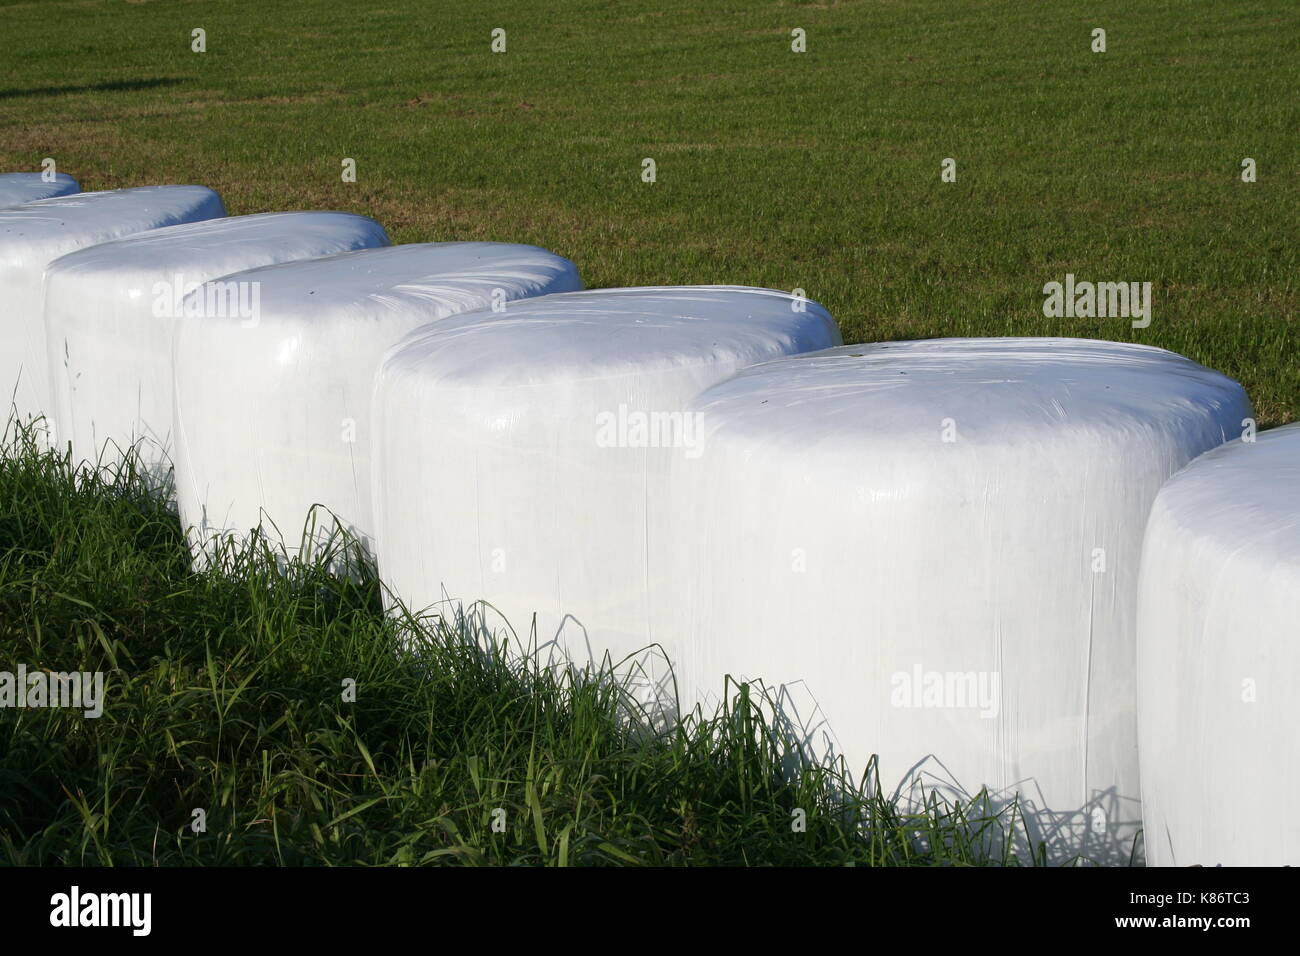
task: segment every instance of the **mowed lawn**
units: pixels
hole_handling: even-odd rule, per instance
[[[577,261],[589,286],[736,282],[804,291],[833,310],[849,341],[956,335],[1068,335],[1143,342],[1177,350],[1242,381],[1266,426],[1300,418],[1296,228],[1300,223],[1300,6],[1290,0],[1119,2],[845,2],[702,5],[688,0],[330,3],[316,0],[210,3],[0,1],[0,170],[36,169],[46,156],[91,189],[186,181],[216,187],[233,213],[310,208],[344,209],[376,216],[397,241],[487,239],[536,243]],[[1152,324],[1133,330],[1128,319],[1044,318],[1042,287],[1070,273],[1089,281],[1152,282]],[[791,52],[792,29],[806,30],[807,53]],[[491,52],[492,29],[506,30],[506,53]],[[957,182],[940,181],[943,159],[956,160]],[[191,52],[193,29],[206,30],[206,53]],[[1256,160],[1257,182],[1241,181],[1244,158]],[[356,160],[357,182],[342,182],[343,159]],[[1094,28],[1106,30],[1106,53],[1092,52]],[[643,159],[656,161],[656,182],[642,182]]]

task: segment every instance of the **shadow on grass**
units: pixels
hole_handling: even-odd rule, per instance
[[[84,93],[107,92],[131,92],[179,85],[187,81],[188,77],[158,77],[149,79],[109,81],[90,84],[48,86],[0,89],[0,100],[39,96]]]

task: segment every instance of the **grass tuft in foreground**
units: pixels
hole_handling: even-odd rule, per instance
[[[355,546],[345,540],[306,561],[286,561],[263,543],[225,551],[209,570],[192,570],[179,522],[133,465],[74,468],[70,458],[39,448],[31,430],[10,426],[0,454],[0,670],[104,671],[106,701],[97,720],[70,709],[0,709],[0,861],[11,864],[845,864],[906,865],[1015,863],[1008,835],[1017,830],[1014,808],[997,817],[933,798],[925,815],[902,815],[881,794],[870,772],[861,784],[822,767],[789,773],[781,755],[792,750],[742,685],[717,716],[693,715],[674,730],[651,733],[626,720],[627,700],[608,678],[541,668],[475,642],[460,623],[405,621],[384,612],[375,574],[330,574]],[[355,702],[344,702],[344,681],[355,680]],[[792,827],[796,808],[806,812],[806,831]],[[194,833],[195,810],[203,810],[206,832]],[[403,650],[414,628],[418,654]]]

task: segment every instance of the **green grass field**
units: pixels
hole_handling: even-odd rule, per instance
[[[48,155],[92,189],[165,182],[195,182],[219,189],[233,214],[302,208],[337,208],[376,216],[399,242],[480,238],[535,243],[575,260],[589,285],[737,283],[804,289],[837,315],[847,342],[952,335],[1068,335],[1138,341],[1174,349],[1242,381],[1266,426],[1300,418],[1296,228],[1300,221],[1300,7],[1290,0],[1119,2],[844,2],[705,5],[679,0],[610,3],[279,0],[275,3],[59,2],[0,3],[0,170],[35,169]],[[1134,330],[1126,319],[1045,319],[1042,287],[1070,272],[1087,280],[1153,282],[1152,325]],[[490,52],[491,29],[507,30],[507,53]],[[191,53],[191,29],[206,29],[207,53]],[[790,52],[792,28],[807,31],[807,53]],[[341,182],[341,159],[356,159],[357,183]],[[957,182],[940,182],[942,159],[957,160]],[[1107,30],[1107,52],[1091,52],[1092,28]],[[641,182],[641,161],[656,160],[657,182]],[[1244,157],[1257,161],[1257,182],[1241,181]]]
[[[90,190],[169,182],[213,186],[234,213],[331,207],[375,216],[398,242],[483,239],[535,243],[575,260],[589,286],[725,282],[805,290],[839,318],[846,342],[953,335],[1068,335],[1143,342],[1182,352],[1243,382],[1267,427],[1300,418],[1296,229],[1300,219],[1300,7],[1290,0],[1106,3],[758,3],[705,9],[682,0],[612,3],[331,3],[0,2],[0,171],[35,169],[49,156]],[[131,474],[90,476],[10,435],[0,453],[0,664],[106,671],[114,706],[95,722],[55,710],[0,712],[0,863],[739,863],[1006,864],[1012,819],[936,804],[928,815],[905,819],[865,780],[812,771],[794,777],[742,694],[730,711],[651,737],[628,728],[624,702],[608,683],[566,680],[472,648],[455,629],[425,632],[421,662],[397,651],[405,627],[382,614],[375,579],[341,580],[317,566],[280,569],[271,554],[247,553],[204,575],[190,571],[178,523]],[[1153,282],[1153,322],[1139,330],[1126,319],[1046,319],[1041,288],[1069,273],[1091,281]],[[807,30],[808,53],[790,52],[794,27]],[[1107,30],[1107,53],[1090,51],[1092,28]],[[192,29],[206,29],[207,53],[190,52]],[[956,159],[957,182],[940,182],[940,162]],[[495,27],[507,30],[507,53],[490,52]],[[356,159],[357,183],[341,182],[342,159]],[[1258,181],[1242,182],[1243,158],[1257,161]],[[642,182],[642,159],[656,160],[657,182]],[[340,683],[357,681],[357,702],[341,701]],[[206,810],[206,833],[192,832],[193,809]],[[793,810],[807,811],[806,833],[791,828]]]

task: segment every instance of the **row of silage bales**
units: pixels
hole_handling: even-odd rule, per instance
[[[926,791],[962,800],[987,787],[994,809],[1016,800],[1030,837],[1052,860],[1121,863],[1140,857],[1135,839],[1142,822],[1135,686],[1137,578],[1145,521],[1158,489],[1176,471],[1250,425],[1251,407],[1238,383],[1163,349],[1086,340],[945,340],[838,348],[755,365],[703,390],[657,393],[656,376],[692,368],[679,355],[664,362],[610,322],[629,296],[656,296],[665,290],[616,290],[529,301],[505,323],[474,314],[415,333],[386,359],[376,384],[375,468],[379,562],[386,581],[412,608],[482,597],[532,645],[584,664],[605,655],[616,664],[655,641],[669,653],[684,703],[714,705],[723,675],[764,680],[776,701],[777,717],[806,744],[807,757],[842,756],[859,769],[872,753],[904,802],[919,805]],[[630,423],[664,409],[683,412],[678,434],[663,456],[651,434],[633,440]],[[638,302],[636,327],[668,328],[688,310],[672,304],[657,319]],[[651,655],[634,663],[651,690],[663,691],[667,676]],[[719,290],[700,290],[698,300],[717,306]]]
[[[11,208],[31,202],[80,192],[80,186],[74,178],[64,173],[0,173],[0,210]]]
[[[385,351],[415,328],[463,312],[483,309],[506,316],[519,298],[581,289],[577,268],[567,260],[537,247],[487,242],[400,245],[264,267],[238,276],[260,288],[257,321],[208,313],[203,290],[193,295],[200,307],[184,310],[177,324],[175,360],[175,455],[177,503],[197,557],[204,557],[214,539],[243,541],[250,530],[258,527],[290,555],[305,543],[326,541],[341,527],[370,549],[373,545],[370,456],[372,385]],[[304,542],[304,521],[314,519]]]
[[[5,305],[0,325],[0,385],[7,406],[11,401],[19,420],[50,413],[52,407],[49,366],[58,357],[49,355],[45,330],[43,280],[49,265],[64,255],[95,245],[161,227],[214,219],[226,215],[221,200],[213,190],[197,186],[160,186],[75,194],[33,202],[0,211],[0,301]]]
[[[1224,806],[1252,806],[1248,772],[1270,755],[1281,787],[1296,773],[1287,696],[1235,714],[1234,733],[1216,731],[1215,667],[1186,664],[1188,652],[1292,682],[1300,671],[1282,635],[1296,596],[1294,446],[1274,437],[1208,454],[1167,486],[1177,522],[1151,520],[1140,587],[1137,576],[1143,526],[1157,491],[1178,468],[1239,432],[1251,409],[1237,384],[1164,350],[1085,340],[944,340],[842,347],[831,316],[804,298],[732,286],[578,292],[573,264],[531,247],[455,244],[389,248],[378,224],[337,213],[307,229],[307,213],[231,219],[92,249],[52,268],[46,327],[66,434],[88,457],[101,441],[153,437],[163,466],[175,425],[182,515],[199,550],[208,536],[298,521],[319,502],[376,549],[383,578],[410,609],[486,600],[540,648],[576,663],[633,661],[648,703],[714,704],[725,674],[765,681],[779,720],[805,742],[806,757],[842,756],[856,769],[879,753],[881,778],[907,800],[918,783],[957,797],[988,786],[995,801],[1018,797],[1032,836],[1057,860],[1126,861],[1138,820],[1138,724],[1149,844],[1154,862],[1262,861],[1271,850],[1238,837]],[[1215,495],[1255,482],[1268,493],[1241,513],[1275,520],[1278,535],[1231,535],[1232,522],[1209,528],[1234,594],[1268,605],[1246,627],[1225,610],[1216,575],[1193,563],[1170,572],[1163,554],[1188,550],[1178,535],[1208,510],[1205,494],[1174,494],[1210,468]],[[222,277],[266,293],[257,316],[212,314],[205,290]],[[10,288],[32,287],[18,236],[8,247]],[[640,655],[653,642],[676,663],[676,689],[656,653]],[[73,247],[94,231],[68,211]],[[1216,754],[1239,774],[1226,783],[1212,772]],[[1193,764],[1203,775],[1201,791],[1187,786]],[[148,282],[172,295],[170,315]],[[1293,836],[1271,849],[1289,860]],[[1182,637],[1201,627],[1202,646]]]

